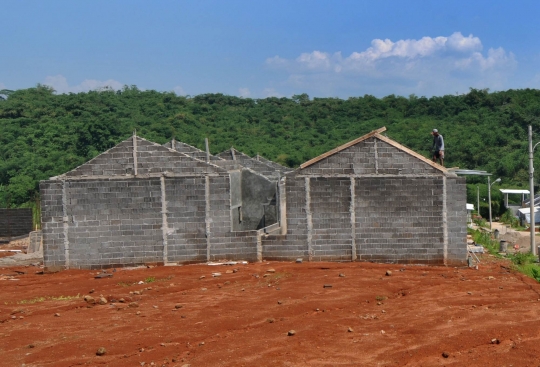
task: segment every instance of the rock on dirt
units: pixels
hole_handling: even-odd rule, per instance
[[[96,351],[96,355],[101,356],[105,354],[106,354],[106,349],[103,347],[101,347]]]
[[[388,270],[387,270],[385,274],[387,276],[391,276],[392,275],[392,271]]]
[[[296,331],[294,330],[289,330],[287,335],[290,336],[294,336],[296,333]]]

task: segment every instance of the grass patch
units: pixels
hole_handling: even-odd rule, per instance
[[[75,295],[77,296],[48,296],[36,297],[31,299],[18,301],[15,303],[20,304],[33,304],[48,301],[67,301],[80,298],[80,294]]]
[[[148,277],[143,281],[146,283],[151,283],[156,281],[155,277]]]
[[[540,282],[540,267],[536,264],[527,264],[523,265],[515,265],[516,270]]]
[[[152,276],[147,277],[144,281],[146,283],[160,282],[167,281],[171,280],[174,276],[171,275],[164,278],[156,278]]]
[[[500,245],[499,241],[492,239],[490,233],[477,230],[468,229],[468,234],[472,235],[474,242],[483,246],[490,254],[500,258],[504,257],[499,254],[499,245]]]
[[[513,264],[515,270],[532,278],[540,282],[540,266],[537,262],[537,257],[531,253],[519,253],[509,254],[506,256]],[[499,241],[492,239],[490,233],[469,229],[468,233],[472,235],[475,243],[480,244],[486,248],[489,253],[499,258],[503,258],[505,257],[499,254]]]

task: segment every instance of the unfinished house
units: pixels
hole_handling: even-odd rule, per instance
[[[219,260],[294,260],[298,258],[314,261],[368,261],[437,264],[463,264],[466,260],[466,231],[465,180],[383,135],[384,127],[345,144],[309,161],[292,171],[258,156],[252,158],[232,148],[215,156],[183,143],[174,140],[164,146],[134,136],[70,172],[41,182],[44,264],[49,269],[74,268],[102,268],[151,263],[189,263]]]
[[[303,164],[295,171],[286,175],[280,187],[287,202],[282,205],[282,236],[272,235],[263,240],[263,255],[266,260],[292,260],[300,258],[316,261],[365,261],[437,264],[463,264],[466,259],[466,194],[465,179],[459,177],[411,150],[382,135],[382,128],[332,150]]]
[[[42,203],[42,216],[44,263],[48,269],[77,268],[105,268],[150,263],[189,263],[223,259],[240,259],[254,261],[262,258],[261,235],[278,227],[275,214],[264,219],[265,209],[276,195],[277,182],[241,165],[235,160],[224,160],[180,142],[173,141],[164,146],[133,136],[74,170],[40,183]]]

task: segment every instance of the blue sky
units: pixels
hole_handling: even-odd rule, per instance
[[[19,89],[32,87],[39,83],[50,85],[59,93],[79,92],[108,86],[117,89],[125,85],[189,95],[216,93],[256,98],[306,93],[313,97],[334,97],[345,98],[370,94],[379,97],[392,94],[427,96],[464,93],[471,87],[498,90],[529,88],[540,88],[540,1],[456,0],[411,1],[367,0],[271,0],[113,1],[54,1],[0,0],[0,89]]]

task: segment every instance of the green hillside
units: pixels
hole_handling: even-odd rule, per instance
[[[233,146],[250,155],[260,154],[267,158],[292,167],[379,127],[386,126],[389,137],[428,157],[432,139],[430,130],[437,127],[445,138],[446,152],[446,165],[488,170],[502,179],[502,187],[528,187],[527,125],[531,124],[537,134],[535,140],[540,142],[540,90],[513,90],[491,93],[485,90],[471,89],[468,94],[427,98],[412,95],[407,98],[391,95],[380,99],[369,95],[344,100],[336,98],[310,98],[305,94],[284,98],[251,99],[216,94],[182,97],[170,92],[142,91],[133,86],[117,92],[109,90],[57,95],[48,87],[39,85],[33,88],[0,94],[0,207],[28,205],[36,200],[39,181],[65,172],[81,164],[130,136],[135,128],[138,135],[158,143],[164,143],[173,138],[204,149],[204,137],[209,137],[211,153],[218,153]],[[486,197],[487,191],[484,179],[470,178],[469,202],[476,202],[476,182],[481,183],[481,196]],[[495,199],[500,198],[494,189]]]

